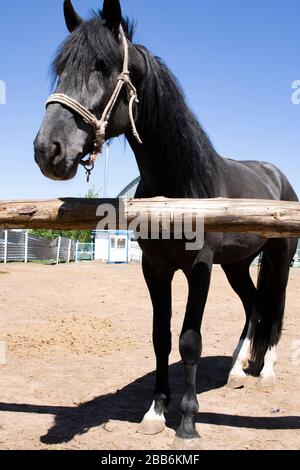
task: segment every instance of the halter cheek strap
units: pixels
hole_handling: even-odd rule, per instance
[[[137,92],[130,78],[129,65],[129,49],[127,40],[121,25],[120,30],[124,52],[124,60],[122,73],[118,77],[116,86],[110,100],[104,110],[100,120],[86,108],[76,100],[64,94],[58,93],[51,95],[46,102],[46,108],[51,104],[60,104],[65,106],[81,116],[85,122],[93,127],[95,136],[93,152],[90,155],[89,160],[80,162],[87,170],[89,176],[97,159],[98,154],[101,153],[104,142],[105,144],[106,130],[112,112],[116,104],[118,98],[124,86],[126,87],[129,106],[129,116],[133,134],[139,144],[143,144],[136,127],[134,115],[134,106],[139,103]],[[88,167],[93,167],[89,171]]]

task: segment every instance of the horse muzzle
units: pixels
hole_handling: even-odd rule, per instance
[[[55,141],[44,144],[38,136],[34,144],[35,160],[45,177],[53,180],[64,181],[69,180],[74,178],[77,172],[78,166],[82,158],[82,153],[78,153],[75,157],[68,157],[63,145],[59,141],[55,142]]]

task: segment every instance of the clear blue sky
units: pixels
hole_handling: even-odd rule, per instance
[[[291,103],[291,83],[300,78],[299,47],[300,41],[300,0],[195,0],[122,0],[123,12],[138,21],[136,40],[164,59],[183,85],[188,101],[221,155],[241,159],[254,159],[270,161],[284,170],[300,195],[300,107]],[[67,33],[62,14],[62,0],[2,0],[0,8],[0,80],[5,80],[7,87],[7,104],[0,107],[0,146],[1,170],[0,199],[75,196],[86,194],[88,187],[82,170],[73,182],[52,182],[44,178],[34,163],[32,143],[40,125],[44,110],[44,103],[50,91],[48,72],[50,61],[56,49]],[[128,146],[124,151],[124,142],[121,138],[112,145],[111,155],[109,193],[114,196],[139,173]],[[99,0],[73,0],[74,5],[83,17],[88,17],[90,10],[103,6]],[[91,181],[98,189],[103,188],[103,162],[99,162]]]

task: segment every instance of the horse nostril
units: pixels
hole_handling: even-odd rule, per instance
[[[62,147],[60,143],[58,142],[54,142],[52,146],[51,153],[51,158],[52,162],[54,165],[59,163],[62,156]]]
[[[61,138],[57,135],[52,137],[48,135],[44,135],[44,136],[36,138],[34,143],[35,159],[43,174],[47,177],[57,180],[65,179],[71,173],[70,169],[72,165],[72,161],[68,161],[66,150],[67,148],[63,138]]]
[[[48,164],[50,170],[55,177],[58,178],[64,177],[67,169],[68,164],[67,163],[65,149],[63,144],[59,141],[52,141],[51,146],[49,149]]]

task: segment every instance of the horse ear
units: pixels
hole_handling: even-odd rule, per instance
[[[80,25],[83,21],[79,15],[76,12],[71,2],[71,0],[64,0],[64,14],[67,27],[70,33],[72,33],[76,28],[80,26]]]
[[[120,2],[119,0],[104,0],[102,15],[103,19],[106,20],[107,24],[112,31],[116,33],[118,33],[122,18],[122,14]]]

